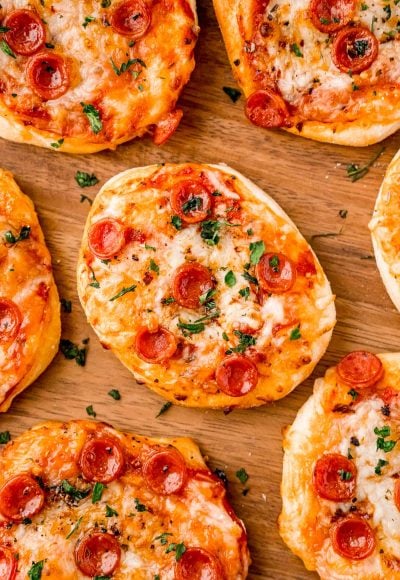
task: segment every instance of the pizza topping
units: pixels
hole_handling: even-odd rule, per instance
[[[143,464],[143,475],[150,488],[157,493],[165,495],[169,495],[178,493],[182,490],[186,483],[187,477],[187,470],[185,461],[182,455],[177,449],[171,447],[155,451],[149,455]]]
[[[118,542],[112,535],[107,533],[93,532],[86,535],[78,542],[75,548],[75,559],[77,566],[82,573],[90,577],[111,576],[119,564],[121,555],[121,549]]]
[[[27,474],[21,474],[9,479],[0,490],[0,513],[7,519],[15,521],[21,521],[26,518],[30,518],[36,514],[42,509],[44,502],[44,492],[35,479]]]
[[[262,256],[256,267],[256,277],[262,289],[270,293],[276,293],[278,294],[288,292],[293,286],[296,279],[296,269],[292,261],[286,256],[279,253],[275,254],[271,253],[267,253]]]
[[[23,318],[22,314],[18,306],[12,301],[5,298],[0,298],[0,343],[12,342],[17,336],[21,326]]]
[[[151,15],[145,3],[140,0],[127,0],[122,2],[121,2],[115,7],[110,20],[111,25],[116,32],[122,35],[129,36],[133,40],[137,40],[145,35],[151,23]]]
[[[26,70],[27,80],[33,91],[43,99],[48,100],[57,99],[66,93],[70,85],[70,75],[69,68],[63,57],[55,53],[44,51],[29,59]]]
[[[239,354],[226,356],[216,369],[216,382],[221,391],[230,396],[235,397],[244,396],[256,388],[258,381],[258,370],[254,363],[246,356]]]
[[[170,200],[172,211],[186,223],[195,223],[203,221],[210,214],[212,203],[212,199],[210,190],[205,183],[200,180],[187,179],[175,185],[172,190]]]
[[[106,436],[92,439],[87,442],[82,449],[79,461],[80,467],[84,476],[88,480],[103,483],[108,483],[118,478],[122,473],[124,466],[124,458],[123,451],[120,445],[116,440]]]
[[[376,37],[369,29],[359,26],[357,27],[349,27],[341,30],[336,36],[332,45],[332,59],[337,68],[343,72],[350,73],[359,73],[369,68],[378,56],[379,43]]]
[[[330,535],[334,551],[341,556],[353,560],[361,560],[372,554],[376,544],[374,534],[367,521],[359,517],[353,516],[349,516],[335,523],[330,530]]]
[[[397,479],[395,483],[394,490],[394,502],[396,507],[400,512],[400,479]]]
[[[12,580],[16,577],[17,569],[17,559],[15,554],[8,548],[4,546],[0,546],[0,577],[3,580]]]
[[[329,33],[333,33],[338,31],[350,22],[353,16],[356,6],[355,0],[311,0],[310,7],[310,17],[315,27],[322,32]]]
[[[175,300],[181,306],[192,309],[198,309],[202,304],[201,300],[202,296],[207,295],[213,288],[213,279],[208,269],[200,264],[195,262],[190,262],[182,265],[175,271],[172,282],[172,293]]]
[[[365,351],[355,351],[345,356],[337,365],[336,370],[340,380],[350,386],[356,385],[360,388],[372,387],[375,384],[382,378],[384,370],[380,359],[372,353]]]
[[[356,468],[355,464],[344,456],[336,453],[323,455],[315,464],[313,475],[313,482],[314,488],[318,496],[336,502],[349,500],[353,497],[356,485]]]
[[[286,126],[287,124],[289,114],[284,100],[277,92],[270,89],[263,89],[255,92],[248,97],[246,104],[245,112],[248,119],[255,125],[266,128],[270,128]]]
[[[223,577],[223,573],[221,565],[217,557],[206,550],[197,547],[195,548],[187,548],[182,556],[175,566],[175,576],[176,580],[202,580],[206,578],[208,580],[221,580]]]
[[[179,125],[183,115],[183,111],[181,109],[177,109],[172,111],[165,117],[160,121],[156,124],[153,134],[153,141],[155,145],[159,146],[165,143],[176,130]]]
[[[46,33],[44,25],[42,21],[36,13],[31,10],[22,9],[12,11],[8,14],[3,22],[3,26],[7,29],[5,36],[6,41],[14,53],[24,56],[29,56],[34,54],[43,47],[45,41]]]
[[[159,363],[172,357],[177,348],[177,345],[175,337],[169,330],[160,326],[156,331],[152,331],[145,327],[142,328],[137,332],[135,342],[135,350],[139,357],[143,360],[150,363]]]
[[[118,254],[124,245],[125,243],[124,228],[118,221],[112,218],[104,218],[94,223],[90,228],[88,234],[88,244],[90,249],[95,256],[101,259],[110,259]]]

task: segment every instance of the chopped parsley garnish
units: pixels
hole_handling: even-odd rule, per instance
[[[58,141],[50,143],[50,146],[55,149],[57,149],[61,147],[62,146],[64,142],[64,138],[60,138]]]
[[[245,270],[242,275],[245,280],[255,285],[258,285],[258,279],[251,275]]]
[[[87,347],[79,348],[79,346],[67,339],[61,339],[60,344],[60,350],[66,359],[71,360],[75,360],[79,366],[85,366],[87,353]]]
[[[71,313],[72,311],[72,301],[68,300],[64,299],[66,298],[61,298],[61,300],[60,301],[63,312],[67,313]]]
[[[239,338],[239,342],[237,346],[229,349],[225,354],[231,354],[235,352],[240,353],[244,353],[248,347],[256,345],[256,340],[254,336],[242,332],[238,330],[234,330],[234,334]]]
[[[10,230],[5,232],[4,237],[6,242],[12,244],[14,244],[24,240],[29,239],[31,230],[30,226],[23,226],[20,231],[17,237]]]
[[[279,273],[280,261],[278,255],[273,255],[273,256],[269,258],[269,265],[273,271],[273,272],[278,273]]]
[[[297,43],[294,43],[290,45],[290,49],[295,55],[295,56],[303,58],[303,54],[300,48]]]
[[[380,156],[381,156],[385,149],[383,146],[379,150],[367,164],[363,166],[359,166],[358,164],[351,164],[347,165],[346,171],[348,176],[352,182],[354,182],[364,177],[369,171],[371,167]]]
[[[392,451],[395,446],[397,442],[393,440],[384,440],[391,434],[391,430],[389,426],[383,426],[382,428],[374,427],[374,434],[378,435],[377,442],[377,450],[381,449],[386,453]]]
[[[102,484],[104,483],[96,482],[93,488],[92,499],[92,503],[94,504],[100,501],[102,497],[103,492],[106,487],[106,485]]]
[[[221,226],[236,227],[240,224],[232,224],[226,221],[207,220],[202,222],[201,226],[201,230],[200,234],[202,239],[209,245],[212,246],[217,245],[220,239],[219,233]]]
[[[343,469],[339,469],[338,471],[338,475],[339,475],[341,480],[344,481],[349,481],[351,480],[353,476],[352,473]]]
[[[249,476],[244,468],[240,468],[235,474],[236,476],[242,484],[244,484],[248,481],[249,477]]]
[[[228,271],[224,278],[224,280],[225,284],[229,287],[233,287],[236,283],[237,282],[236,277],[232,270],[231,270],[229,271]]]
[[[182,331],[183,335],[186,336],[193,334],[198,334],[204,331],[205,329],[205,324],[202,322],[187,323],[180,321],[177,323],[178,329],[179,327]]]
[[[46,561],[47,560],[41,560],[43,561],[33,562],[33,563],[29,571],[28,572],[28,576],[30,580],[40,580],[42,577],[42,573],[44,565]]]
[[[156,248],[154,246],[148,245],[146,242],[145,244],[145,249],[149,250],[156,251]]]
[[[115,400],[119,400],[121,399],[121,395],[119,391],[116,389],[111,389],[107,394]]]
[[[92,104],[85,104],[84,102],[80,102],[81,106],[82,106],[83,112],[86,116],[92,129],[93,133],[97,134],[101,131],[103,127],[101,118],[100,113]]]
[[[11,436],[9,431],[3,431],[5,432],[0,432],[0,444],[2,444],[2,445],[7,443],[11,440]]]
[[[7,42],[4,39],[0,41],[0,50],[6,54],[7,55],[15,59],[16,59],[16,55],[15,54]]]
[[[355,39],[352,45],[353,50],[354,48],[355,55],[359,57],[363,57],[368,49],[370,45],[370,44],[369,40],[365,39]]]
[[[223,86],[222,89],[228,96],[232,101],[234,103],[236,103],[240,97],[241,96],[241,92],[237,89],[235,88]]]
[[[87,27],[89,23],[93,22],[95,19],[95,17],[91,16],[86,16],[84,22],[83,21],[82,25],[85,29]]]
[[[301,338],[300,326],[299,325],[293,329],[292,330],[289,337],[291,341],[297,340]]]
[[[361,10],[364,11],[368,10],[369,6],[366,3],[362,3],[361,6]]]
[[[187,200],[182,206],[182,210],[184,214],[187,214],[191,212],[201,210],[203,207],[203,199],[200,197],[194,196]]]
[[[99,179],[93,173],[91,174],[81,171],[77,171],[75,177],[75,179],[78,184],[81,188],[90,187],[95,185],[99,183]]]
[[[101,3],[101,7],[106,8],[108,8],[111,4],[111,0],[102,0]]]
[[[134,499],[135,505],[135,507],[136,511],[141,512],[143,512],[148,511],[146,506],[140,502],[141,501],[137,498]]]
[[[216,289],[215,288],[211,288],[199,297],[199,301],[201,305],[205,305],[209,307],[215,307],[215,302],[210,299],[215,295],[216,291]]]
[[[385,460],[381,459],[379,459],[377,465],[376,465],[374,470],[376,475],[381,475],[381,468],[387,465],[388,465],[389,462]]]
[[[82,500],[88,496],[91,490],[91,488],[86,488],[88,489],[82,490],[78,489],[71,484],[66,480],[61,481],[61,487],[62,491],[73,499],[77,501],[81,501]]]
[[[90,283],[89,284],[90,287],[99,288],[100,288],[100,284],[97,280],[94,272],[91,268],[91,274],[92,282]]]
[[[82,521],[83,517],[80,517],[72,528],[71,530],[66,537],[66,539],[68,539],[76,532],[80,525]]]
[[[105,515],[108,519],[110,517],[118,516],[118,512],[112,508],[107,504],[106,505],[106,511]]]
[[[176,215],[175,215],[171,217],[171,222],[174,227],[178,230],[181,230],[182,228],[182,221],[180,217]]]
[[[131,66],[136,65],[134,64],[139,64],[144,68],[146,68],[146,65],[143,60],[139,59],[140,58],[129,59],[125,62],[124,62],[118,67],[114,62],[112,58],[110,59],[113,70],[117,76],[119,76],[129,70]]]
[[[229,341],[229,338],[226,332],[223,332],[222,335],[223,340],[228,341]]]
[[[172,536],[173,535],[172,533],[164,532],[158,536],[154,538],[154,542],[155,541],[159,540],[161,545],[166,545],[168,542],[168,536]]]
[[[387,5],[383,6],[383,9],[386,14],[386,20],[388,20],[390,19],[392,14],[391,9],[391,8],[390,4],[385,4]]]
[[[136,285],[132,285],[132,286],[122,288],[122,290],[116,294],[116,295],[109,299],[109,301],[114,301],[119,298],[130,292],[132,292],[136,289]]]
[[[251,265],[257,265],[259,262],[265,251],[265,245],[263,241],[256,241],[258,242],[254,242],[250,243],[250,261]]]
[[[46,42],[45,44],[46,48],[50,49],[54,49],[55,47],[55,45],[51,43]]]
[[[159,274],[159,267],[156,262],[152,259],[150,259],[150,263],[149,268],[150,270],[155,272],[155,273]]]
[[[86,407],[86,411],[88,415],[89,416],[96,417],[97,413],[94,410],[93,405],[90,405]]]
[[[0,33],[5,33],[11,30],[11,28],[4,26],[0,26]]]
[[[374,433],[379,436],[385,438],[391,435],[391,430],[389,426],[384,426],[381,428],[375,427],[374,429]]]
[[[170,401],[168,401],[164,403],[157,414],[156,417],[157,418],[164,414],[166,412],[171,408],[172,404]]]
[[[166,553],[171,553],[169,552],[175,551],[175,560],[178,561],[180,560],[182,556],[186,551],[186,547],[185,547],[184,543],[175,544],[177,543],[170,543],[166,550]]]
[[[174,303],[175,301],[174,297],[170,296],[171,297],[163,298],[161,300],[161,304],[166,305],[168,305]]]
[[[247,300],[249,298],[250,294],[250,287],[246,287],[239,290],[239,295]]]
[[[357,398],[358,398],[359,394],[356,390],[352,389],[350,389],[347,394],[351,396],[354,402]]]

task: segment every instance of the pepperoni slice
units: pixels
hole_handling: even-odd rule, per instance
[[[202,221],[207,218],[211,211],[212,201],[210,189],[205,183],[200,180],[188,179],[175,185],[172,190],[170,199],[171,207],[174,213],[178,215],[181,219],[187,223],[197,223]]]
[[[338,31],[350,22],[353,16],[356,6],[355,0],[311,0],[310,7],[310,17],[315,27],[322,32],[327,33],[333,33]]]
[[[177,349],[177,345],[175,337],[170,331],[160,326],[156,331],[150,331],[147,327],[143,327],[137,332],[135,342],[135,350],[139,357],[143,360],[150,363],[159,363],[171,358]]]
[[[140,0],[126,0],[116,6],[112,14],[110,21],[111,25],[116,32],[124,36],[128,36],[133,40],[137,40],[145,35],[151,23],[151,15],[148,8],[145,3]]]
[[[230,396],[237,397],[244,396],[256,388],[258,381],[258,371],[256,365],[247,357],[243,355],[238,354],[228,356],[220,363],[216,370],[216,382],[221,391]]]
[[[79,463],[83,474],[86,479],[90,481],[94,481],[104,483],[108,483],[118,478],[123,470],[124,466],[124,458],[123,451],[120,445],[116,440],[106,436],[92,439],[85,443],[81,452]]]
[[[187,477],[187,470],[185,461],[180,452],[176,449],[171,447],[155,451],[149,455],[142,465],[143,475],[150,488],[157,493],[165,495],[169,495],[178,493],[182,490],[186,483]]]
[[[24,56],[28,56],[32,55],[42,48],[45,42],[46,32],[44,24],[38,15],[31,10],[23,9],[18,9],[9,13],[4,20],[2,25],[9,29],[5,34],[5,40],[13,51],[18,54]]]
[[[366,520],[356,516],[349,516],[335,523],[330,530],[330,535],[334,551],[343,557],[353,560],[361,560],[366,558],[374,551],[376,543],[374,533]]]
[[[315,465],[313,475],[313,482],[314,488],[318,496],[329,500],[338,502],[350,500],[354,495],[356,484],[356,466],[351,460],[340,454],[333,453],[324,455],[318,459]]]
[[[176,271],[173,277],[172,284],[172,294],[178,304],[187,308],[195,309],[201,306],[200,300],[201,296],[208,292],[214,286],[211,274],[207,268],[196,262],[182,264]]]
[[[28,82],[34,92],[44,100],[50,100],[59,98],[66,93],[70,85],[70,72],[67,63],[61,55],[45,51],[42,51],[29,59],[26,70],[26,74]]]
[[[175,580],[221,580],[224,578],[222,568],[218,558],[206,550],[199,548],[188,548],[182,556],[175,566]]]
[[[400,511],[400,481],[398,478],[395,483],[394,490],[394,502],[398,510]]]
[[[121,250],[125,243],[124,228],[118,221],[112,218],[104,218],[91,225],[88,235],[88,244],[91,251],[95,256],[101,259],[110,259],[117,255]]]
[[[263,255],[256,267],[255,273],[261,288],[269,293],[274,293],[278,294],[288,292],[293,286],[296,279],[296,269],[292,261],[286,256],[280,253],[268,253]]]
[[[111,534],[98,532],[90,532],[79,540],[75,548],[75,558],[76,564],[82,573],[90,577],[111,576],[119,564],[121,555],[121,549],[117,540]]]
[[[370,387],[376,383],[382,378],[384,371],[382,363],[376,355],[366,351],[354,351],[345,356],[337,365],[336,370],[339,377],[345,384],[352,386],[356,385],[363,388]]]
[[[258,90],[250,95],[247,100],[245,109],[245,113],[248,119],[255,125],[266,128],[271,128],[287,126],[289,113],[284,99],[276,92],[271,89],[261,89],[263,90]]]
[[[4,298],[0,298],[0,343],[10,342],[14,340],[17,336],[21,326],[23,318],[20,309],[13,301]]]
[[[181,109],[177,109],[169,113],[165,118],[158,122],[154,130],[153,135],[153,141],[155,145],[159,146],[165,143],[169,138],[176,130],[179,125],[183,115],[183,111]]]
[[[42,489],[34,478],[27,474],[22,474],[9,479],[0,490],[0,513],[6,518],[13,521],[21,521],[26,518],[30,518],[40,511],[43,506],[45,497]]]
[[[379,43],[376,37],[368,28],[360,27],[350,27],[340,30],[336,36],[332,45],[332,58],[336,67],[343,72],[348,73],[359,73],[369,68],[377,57],[379,48]]]
[[[0,578],[3,580],[13,580],[16,578],[17,568],[17,562],[16,555],[8,548],[0,545]]]

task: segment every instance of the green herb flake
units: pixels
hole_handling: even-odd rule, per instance
[[[385,438],[391,435],[391,430],[389,426],[386,425],[381,428],[375,427],[374,429],[374,433],[379,436]]]
[[[94,271],[91,268],[91,276],[92,282],[90,283],[89,284],[90,287],[96,288],[100,288],[100,284],[96,278]]]
[[[251,242],[249,247],[251,252],[250,255],[250,261],[251,265],[257,265],[259,262],[265,251],[265,245],[263,241],[259,241],[255,242]]]
[[[389,462],[385,460],[381,459],[379,459],[377,464],[375,467],[374,471],[376,475],[382,475],[381,468],[387,465],[388,465]]]
[[[241,91],[235,88],[224,86],[222,89],[232,101],[234,103],[236,103],[239,99],[241,96]]]
[[[146,243],[145,244],[145,249],[154,251],[154,252],[156,251],[156,247],[149,245]]]
[[[292,329],[292,330],[289,337],[291,341],[297,340],[301,338],[300,326],[299,325]]]
[[[86,362],[87,352],[87,347],[79,348],[79,346],[67,339],[61,339],[60,344],[60,350],[66,359],[71,360],[75,360],[79,366],[85,366]]]
[[[395,446],[396,445],[396,441],[392,440],[387,440],[385,441],[382,437],[378,437],[377,440],[377,450],[381,449],[382,450],[386,453],[391,452]]]
[[[202,198],[197,196],[193,196],[185,202],[182,206],[182,210],[185,215],[189,214],[189,213],[197,211],[202,210],[203,206],[203,200]]]
[[[248,273],[247,271],[244,271],[242,275],[245,280],[255,285],[258,285],[258,279]]]
[[[119,391],[116,389],[111,389],[108,393],[108,395],[114,399],[114,400],[118,401],[121,399],[121,395]]]
[[[141,501],[137,498],[134,498],[135,506],[136,511],[139,512],[143,512],[148,511],[146,506],[140,502]]]
[[[168,542],[168,536],[172,536],[173,535],[172,533],[164,532],[158,536],[154,538],[154,541],[158,541],[159,540],[161,545],[166,545]]]
[[[92,504],[94,504],[100,501],[105,488],[106,488],[106,485],[102,483],[98,482],[96,482],[93,488],[92,499]]]
[[[5,432],[0,432],[0,444],[2,445],[6,444],[11,440],[11,436],[9,431],[3,431]]]
[[[64,142],[64,138],[62,138],[58,140],[58,141],[50,143],[50,146],[55,149],[56,149],[60,148],[63,144]]]
[[[66,537],[66,539],[68,539],[76,532],[80,525],[82,521],[83,517],[80,517],[72,528],[71,530]]]
[[[245,299],[247,301],[250,295],[250,287],[246,287],[239,290],[239,295]]]
[[[33,562],[31,567],[29,571],[28,572],[28,576],[30,580],[40,580],[42,577],[42,573],[46,560],[41,560],[43,561]]]
[[[106,510],[105,517],[109,518],[111,517],[118,516],[118,512],[111,507],[107,504],[106,505]]]
[[[229,341],[229,338],[226,332],[223,332],[222,335],[223,340],[228,341]]]
[[[225,284],[229,287],[233,287],[236,284],[237,280],[235,275],[232,270],[229,270],[225,276],[224,279]]]
[[[101,118],[100,113],[92,104],[88,104],[81,102],[82,109],[87,118],[92,129],[93,133],[97,134],[101,131],[103,127]]]
[[[341,480],[344,481],[350,481],[353,477],[352,473],[343,469],[339,469],[338,472],[338,474]]]
[[[72,301],[68,300],[64,299],[66,298],[61,298],[60,302],[62,310],[66,313],[71,313],[72,311]]]
[[[356,390],[352,389],[350,390],[349,390],[347,394],[351,396],[353,400],[354,401],[358,398],[359,394]]]
[[[73,500],[80,501],[87,497],[89,494],[92,488],[88,488],[84,490],[81,490],[75,487],[66,480],[61,481],[61,490],[66,494],[72,498]]]
[[[161,300],[161,304],[166,305],[168,305],[174,303],[175,301],[174,297],[170,296],[171,297],[163,298]]]
[[[294,53],[297,57],[303,58],[303,54],[300,48],[297,43],[294,43],[290,45],[290,51]]]
[[[249,476],[246,471],[245,468],[241,467],[235,474],[236,476],[243,485],[248,481],[249,477]]]
[[[123,289],[116,294],[116,295],[109,299],[109,301],[114,301],[128,293],[131,292],[135,291],[136,287],[136,285],[132,285],[132,286],[121,288]]]
[[[6,242],[12,244],[18,243],[18,242],[26,240],[30,238],[31,229],[30,226],[23,226],[20,231],[17,237],[10,230],[5,232],[4,237]]]
[[[90,405],[86,407],[86,411],[89,417],[90,416],[91,416],[95,418],[97,415],[97,414],[94,410],[93,405]]]
[[[150,263],[149,268],[150,270],[155,272],[155,273],[159,274],[159,267],[156,262],[152,259],[150,259]]]
[[[369,171],[372,166],[382,154],[386,150],[382,146],[378,151],[368,163],[363,166],[359,166],[358,164],[348,164],[346,168],[347,173],[347,177],[353,182],[354,182],[364,177]]]
[[[95,185],[100,182],[99,181],[99,180],[94,173],[90,174],[86,172],[81,171],[77,171],[75,177],[75,179],[77,183],[81,188],[90,187]]]
[[[231,354],[235,352],[238,353],[243,353],[251,346],[256,346],[256,341],[255,337],[249,334],[244,333],[238,330],[234,330],[234,334],[239,338],[239,342],[237,346],[229,349],[225,354]]]
[[[11,30],[11,28],[4,26],[0,26],[0,33],[5,33]]]
[[[125,62],[124,62],[118,67],[115,63],[112,58],[110,60],[113,70],[117,76],[119,76],[129,70],[132,65],[138,64],[144,68],[146,68],[146,65],[143,60],[139,59],[140,58],[129,59]],[[137,72],[141,72],[139,71],[134,71]]]
[[[174,229],[181,230],[182,228],[182,221],[180,217],[176,215],[175,215],[171,217],[171,224],[176,228]]]
[[[215,295],[216,291],[216,289],[215,288],[211,288],[202,294],[199,298],[199,302],[201,305],[205,305],[210,302],[211,298]],[[215,303],[213,301],[213,303],[215,307]]]
[[[156,416],[156,418],[160,417],[162,415],[170,409],[172,405],[172,402],[168,401],[162,405],[162,406]]]
[[[184,543],[175,544],[177,543],[170,543],[166,550],[166,553],[171,553],[169,552],[175,551],[175,560],[178,561],[180,560],[182,556],[186,551],[186,547],[185,547]]]
[[[0,41],[0,50],[7,55],[15,59],[16,59],[16,55],[15,54],[7,42],[3,39],[1,40]]]
[[[178,328],[183,331],[182,332],[184,336],[188,336],[194,334],[198,334],[204,331],[205,329],[205,323],[201,322],[186,323],[180,320],[177,324]]]
[[[95,17],[91,16],[86,16],[82,25],[85,29],[91,22],[95,21]]]

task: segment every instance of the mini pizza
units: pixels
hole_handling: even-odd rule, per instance
[[[349,580],[399,580],[400,574],[400,354],[375,355],[364,351],[355,351],[343,358],[336,367],[329,369],[324,377],[316,381],[313,394],[299,412],[293,424],[287,431],[284,438],[284,459],[281,491],[283,507],[279,522],[281,535],[292,551],[302,559],[308,570],[316,570],[322,579]]]
[[[182,117],[182,110],[176,107],[176,102],[194,67],[193,53],[198,33],[195,0],[83,0],[27,1],[5,0],[0,3],[0,136],[13,141],[33,144],[71,153],[89,153],[111,148],[148,132],[152,133],[154,144],[161,145],[175,131]]]
[[[334,300],[326,277],[312,250],[288,217],[272,199],[243,176],[226,166],[189,164],[153,166],[129,170],[113,178],[102,188],[93,205],[85,228],[78,267],[78,292],[88,318],[105,348],[111,349],[138,379],[172,402],[188,406],[219,408],[252,407],[282,398],[309,375],[327,347],[335,321]]]
[[[227,499],[224,485],[207,467],[198,448],[190,438],[152,439],[118,431],[106,424],[89,421],[72,421],[67,423],[47,422],[28,431],[6,446],[0,456],[0,570],[2,580],[26,579],[71,580],[88,578],[104,579],[223,580],[240,580],[246,578],[250,562],[244,525],[235,515]]]
[[[0,169],[0,270],[1,282],[0,305],[0,412],[7,411],[13,399],[33,382],[47,367],[57,352],[60,336],[60,307],[58,295],[52,273],[51,258],[44,239],[32,201],[22,193],[9,172]]]
[[[372,219],[369,225],[371,232],[376,262],[382,278],[390,297],[397,308],[400,310],[400,197],[400,152],[398,152],[389,166],[378,195]]]
[[[399,72],[400,30],[398,25],[400,10],[395,0],[373,2],[350,0],[300,0],[294,3],[287,0],[214,0],[214,5],[234,74],[247,99],[245,109],[246,116],[255,125],[266,128],[281,127],[291,132],[314,140],[354,146],[365,146],[382,140],[400,127],[400,93]]]

